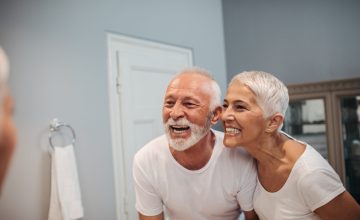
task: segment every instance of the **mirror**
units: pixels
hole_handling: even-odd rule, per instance
[[[344,154],[346,186],[347,188],[358,202],[360,202],[360,138],[360,95],[355,96],[340,97],[341,126],[342,130],[342,138]]]
[[[293,100],[289,102],[289,107],[287,111],[285,116],[285,120],[283,128],[284,131],[292,136],[296,139],[301,140],[309,144],[315,148],[324,158],[328,159],[327,141],[326,134],[326,126],[325,107],[323,99],[305,99],[303,100]]]

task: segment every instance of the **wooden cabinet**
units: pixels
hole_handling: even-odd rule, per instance
[[[360,202],[360,78],[304,84],[288,85],[290,97],[290,102],[283,129],[288,133],[298,139],[306,142],[310,144],[322,154],[330,163],[341,178],[349,192]]]

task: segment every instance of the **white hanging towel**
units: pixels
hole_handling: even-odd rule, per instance
[[[52,153],[51,172],[51,187],[50,204],[48,220],[70,220],[82,218],[84,214],[82,205],[80,189],[76,163],[73,145],[69,145],[64,147],[59,147],[55,146]]]

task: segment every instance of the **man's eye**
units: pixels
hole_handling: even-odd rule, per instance
[[[165,107],[172,107],[174,104],[174,102],[172,101],[166,101],[164,104]]]
[[[194,107],[197,105],[195,104],[190,102],[186,102],[185,104],[184,102],[185,106],[190,107]]]
[[[228,107],[228,104],[224,104],[221,106],[225,109],[229,108]]]

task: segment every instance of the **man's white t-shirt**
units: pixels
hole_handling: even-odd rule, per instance
[[[211,130],[216,134],[216,142],[210,159],[204,167],[198,170],[189,170],[180,165],[173,157],[170,151],[165,135],[158,137],[147,144],[137,152],[134,158],[133,171],[133,175],[135,184],[136,200],[136,209],[144,215],[149,216],[157,215],[164,211],[163,206],[171,219],[184,220],[216,220],[237,219],[240,213],[240,208],[245,211],[249,211],[253,209],[253,195],[256,185],[257,175],[254,161],[250,155],[243,150],[238,148],[231,149],[223,146],[223,133]]]
[[[313,211],[329,202],[341,193],[345,191],[345,189],[338,175],[329,164],[314,148],[309,145],[307,145],[305,150],[296,162],[285,184],[279,191],[271,193],[265,190],[259,181],[258,181],[254,197],[254,208],[256,212],[261,220],[314,220],[320,219]]]

